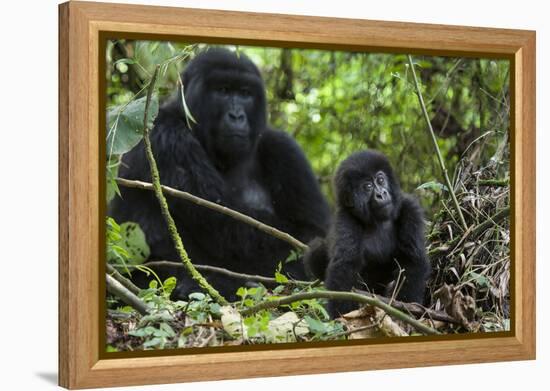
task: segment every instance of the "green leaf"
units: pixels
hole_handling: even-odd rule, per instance
[[[239,287],[236,293],[236,295],[242,298],[244,298],[247,294],[247,289],[243,287]]]
[[[443,184],[435,181],[432,181],[424,183],[416,188],[418,190],[423,190],[425,189],[434,191],[439,192],[444,191],[448,191],[448,187]]]
[[[172,276],[166,279],[163,284],[164,292],[164,293],[168,298],[174,289],[175,289],[177,282],[176,278]]]
[[[131,101],[127,105],[112,107],[107,114],[107,127],[108,131],[107,138],[107,156],[120,155],[129,151],[140,142],[143,136],[143,125],[146,97]],[[155,93],[151,99],[147,125],[149,129],[153,126],[153,122],[157,115],[159,107],[158,97]]]
[[[124,254],[125,258],[127,259],[129,264],[136,265],[142,264],[150,255],[150,249],[147,243],[145,235],[137,223],[131,222],[127,222],[120,225],[120,240],[111,246],[114,249],[120,253]]]
[[[275,275],[275,279],[277,283],[283,284],[288,283],[288,278],[282,274],[278,272],[276,272]]]
[[[310,330],[314,333],[324,333],[328,330],[327,329],[326,325],[322,322],[306,315],[304,319],[307,323]]]
[[[205,298],[206,297],[204,293],[198,292],[194,292],[188,295],[189,299],[197,301],[203,301]]]
[[[490,280],[485,276],[481,274],[475,272],[471,272],[471,275],[475,284],[481,288],[488,288],[490,285]]]

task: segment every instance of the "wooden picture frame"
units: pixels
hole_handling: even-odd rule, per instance
[[[59,5],[59,294],[59,385],[69,388],[84,388],[318,373],[531,359],[535,357],[535,32],[527,31],[313,17],[81,2],[70,2]],[[301,47],[480,57],[497,57],[511,60],[511,94],[513,106],[511,113],[512,160],[512,252],[513,259],[511,288],[513,317],[512,330],[505,335],[490,335],[432,340],[420,338],[388,344],[382,343],[324,347],[312,347],[179,355],[159,355],[136,358],[104,358],[100,351],[101,313],[105,282],[101,279],[104,242],[100,237],[103,220],[101,200],[105,185],[100,181],[104,163],[99,128],[101,119],[98,86],[101,56],[100,41],[106,32],[124,32],[129,37],[152,33],[160,39],[186,38],[204,42],[291,45]]]

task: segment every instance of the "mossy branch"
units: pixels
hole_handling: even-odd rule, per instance
[[[298,250],[304,252],[308,249],[307,245],[285,232],[281,231],[274,227],[270,226],[242,213],[196,196],[190,193],[181,191],[161,184],[161,189],[165,194],[191,202],[195,204],[218,212],[231,217],[237,220],[252,226],[270,235],[288,243]],[[150,183],[134,180],[130,180],[122,178],[117,178],[116,181],[121,186],[146,190],[154,191],[154,186]]]
[[[157,64],[154,72],[148,87],[144,115],[144,127],[143,132],[146,155],[149,163],[151,176],[152,185],[155,195],[159,202],[162,215],[167,224],[169,233],[178,254],[189,275],[196,282],[220,305],[228,305],[227,300],[213,287],[208,282],[196,269],[192,263],[184,247],[175,223],[170,213],[167,202],[162,189],[159,172],[154,157],[147,124],[149,107],[159,69]]]
[[[246,309],[241,312],[241,316],[249,316],[262,310],[268,309],[290,304],[304,300],[317,299],[322,298],[332,300],[343,300],[352,301],[377,307],[381,309],[391,316],[405,322],[424,334],[431,335],[441,334],[438,331],[428,326],[377,298],[356,293],[335,291],[316,291],[314,292],[304,292],[284,297],[274,300],[262,302],[252,307]]]
[[[427,124],[440,166],[442,170],[447,187],[451,195],[451,197],[456,209],[464,231],[468,231],[468,226],[464,217],[449,177],[448,172],[439,147],[437,141],[427,110],[416,74],[412,58],[409,54],[408,57],[408,61],[412,74],[417,95],[422,111],[424,117]]]

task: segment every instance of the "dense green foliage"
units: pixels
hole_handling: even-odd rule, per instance
[[[423,203],[432,213],[437,211],[438,194],[442,188],[442,176],[414,90],[408,69],[406,55],[291,49],[243,47],[227,46],[250,57],[258,66],[263,74],[267,90],[269,121],[275,127],[286,130],[295,137],[304,150],[320,180],[328,197],[332,199],[330,180],[336,166],[353,151],[368,148],[378,149],[388,155],[400,178],[404,191],[413,192],[417,189]],[[448,170],[452,174],[458,160],[473,141],[483,136],[483,146],[476,157],[478,165],[484,165],[489,161],[508,132],[508,99],[509,61],[477,59],[417,56],[415,62],[424,88],[423,92]],[[178,73],[192,56],[180,57],[181,52],[204,50],[204,45],[189,46],[181,43],[116,41],[108,46],[109,75],[108,106],[128,103],[136,95],[143,96],[146,83],[155,65],[172,59],[159,81],[161,101],[177,90]],[[501,173],[509,170],[504,166]]]

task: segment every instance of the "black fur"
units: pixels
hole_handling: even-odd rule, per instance
[[[334,221],[325,240],[314,239],[310,251],[306,254],[305,259],[309,272],[317,278],[324,279],[326,288],[330,290],[349,291],[353,288],[367,289],[377,294],[387,294],[390,283],[396,279],[400,267],[403,271],[401,278],[403,284],[396,297],[401,301],[422,303],[426,282],[430,269],[425,249],[424,221],[422,208],[414,197],[402,192],[388,160],[383,154],[373,151],[362,151],[349,156],[340,166],[336,173],[334,183],[337,200],[337,209]],[[344,314],[354,309],[356,305],[349,301],[330,301],[328,309],[332,317]]]
[[[185,101],[197,123],[188,127],[179,92],[176,97],[161,107],[151,134],[152,147],[159,169],[162,183],[239,211],[284,231],[305,242],[326,233],[329,217],[328,207],[309,164],[299,146],[287,133],[270,128],[266,123],[266,107],[265,88],[257,67],[243,54],[238,55],[222,49],[211,49],[198,55],[186,68],[182,75],[185,91]],[[272,275],[278,263],[286,259],[291,249],[287,243],[227,216],[180,199],[169,197],[168,202],[185,247],[194,263],[220,266],[234,271],[253,274]],[[150,260],[178,260],[153,192],[120,187],[122,197],[114,200],[109,213],[119,222],[136,221],[144,231],[151,250]],[[150,181],[149,169],[142,142],[124,156],[119,175],[124,178]],[[168,275],[177,275],[178,285],[173,294],[174,298],[186,298],[188,293],[199,288],[181,270],[157,269],[163,278]],[[244,283],[213,274],[205,276],[224,296],[234,297],[235,289]],[[297,279],[305,277],[302,263],[288,263],[287,272]]]

